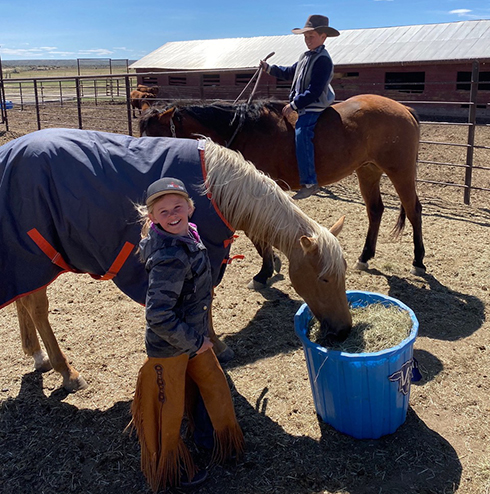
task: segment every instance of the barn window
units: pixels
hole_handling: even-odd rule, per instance
[[[185,86],[186,84],[186,76],[169,76],[169,86]]]
[[[358,78],[359,76],[359,72],[348,72],[344,73],[336,73],[336,78]]]
[[[254,75],[253,73],[241,73],[235,75],[235,85],[240,86],[244,86],[248,84],[251,79]]]
[[[158,81],[157,77],[143,77],[142,80],[142,84],[150,86],[157,85],[158,85]]]
[[[422,93],[425,88],[425,72],[385,72],[385,90],[394,90],[407,93]]]
[[[207,87],[212,86],[219,86],[220,84],[220,74],[203,74],[202,79],[202,85]]]
[[[457,82],[456,89],[459,90],[469,91],[471,87],[471,72],[467,71],[467,72],[462,71],[457,73]],[[490,72],[480,72],[479,76],[478,91],[490,91]]]

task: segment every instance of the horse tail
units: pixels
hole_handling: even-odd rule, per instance
[[[400,237],[404,229],[405,225],[406,217],[406,213],[404,208],[402,204],[400,207],[400,211],[397,222],[393,229],[391,233],[394,238],[397,239]]]
[[[417,123],[417,125],[420,125],[420,118],[417,112],[414,108],[408,107],[407,108],[408,110]]]

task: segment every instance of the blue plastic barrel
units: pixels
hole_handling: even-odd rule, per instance
[[[12,101],[6,100],[5,103],[5,109],[11,109],[13,108],[13,104]],[[0,99],[0,108],[3,108],[3,103]]]
[[[347,297],[351,307],[363,307],[375,303],[398,306],[402,310],[408,312],[412,320],[411,334],[397,346],[377,352],[369,353],[349,353],[327,349],[309,340],[307,336],[309,323],[313,315],[304,303],[295,316],[295,330],[302,343],[306,361],[316,411],[323,421],[329,424],[339,431],[359,439],[376,438],[395,432],[405,421],[408,407],[413,366],[413,345],[417,335],[419,323],[413,311],[397,299],[377,293],[358,291],[347,291]]]

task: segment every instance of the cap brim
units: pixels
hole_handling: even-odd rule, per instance
[[[183,191],[177,190],[167,190],[163,191],[160,191],[153,194],[146,199],[146,205],[148,205],[160,197],[169,194],[175,194],[180,195],[188,199],[189,195]]]

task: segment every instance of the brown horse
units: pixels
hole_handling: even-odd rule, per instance
[[[234,230],[246,230],[253,241],[269,243],[285,254],[289,261],[289,275],[294,288],[322,325],[322,330],[333,339],[346,337],[352,325],[345,289],[346,264],[337,237],[344,220],[340,220],[329,231],[304,214],[280,187],[237,153],[208,140],[200,142],[172,139],[135,138],[123,135],[71,129],[45,129],[14,140],[0,147],[0,271],[3,277],[0,287],[0,308],[16,300],[24,352],[34,358],[36,370],[45,371],[52,367],[63,375],[63,387],[70,392],[87,386],[61,350],[48,320],[47,285],[64,272],[89,273],[97,279],[112,279],[121,290],[137,302],[144,303],[147,286],[147,273],[133,250],[141,236],[134,204],[142,202],[142,194],[149,184],[163,175],[184,179],[196,206],[192,219],[198,226],[201,237],[208,249],[215,285],[221,280]],[[215,350],[220,357],[228,348],[217,338],[211,327],[210,331]],[[42,350],[35,330],[42,336],[47,353]]]
[[[145,91],[133,90],[130,94],[130,101],[132,109],[133,118],[136,118],[135,110],[138,109],[141,116],[142,112],[150,108],[152,104],[155,100],[155,95],[153,92]]]
[[[413,226],[414,256],[412,273],[421,275],[426,272],[423,260],[425,252],[422,235],[422,208],[416,192],[416,165],[419,143],[419,122],[413,110],[393,100],[378,95],[359,95],[334,105],[323,112],[317,124],[314,139],[317,177],[320,185],[332,184],[355,172],[358,178],[360,189],[365,202],[369,223],[364,247],[356,265],[357,269],[368,269],[368,261],[374,257],[380,224],[384,208],[380,192],[380,180],[383,174],[387,175],[393,184],[401,201],[400,215],[393,232],[397,235],[403,231],[406,215]],[[198,135],[205,135],[220,143],[238,151],[258,168],[274,179],[285,189],[298,189],[300,185],[295,153],[294,134],[295,120],[287,120],[281,113],[283,103],[259,102],[248,105],[235,106],[219,102],[214,104],[172,104],[163,110],[152,109],[142,114],[140,121],[140,134],[146,136],[191,137]],[[272,277],[272,250],[267,246],[262,246],[264,264],[260,273],[253,280],[264,284],[264,275]]]

